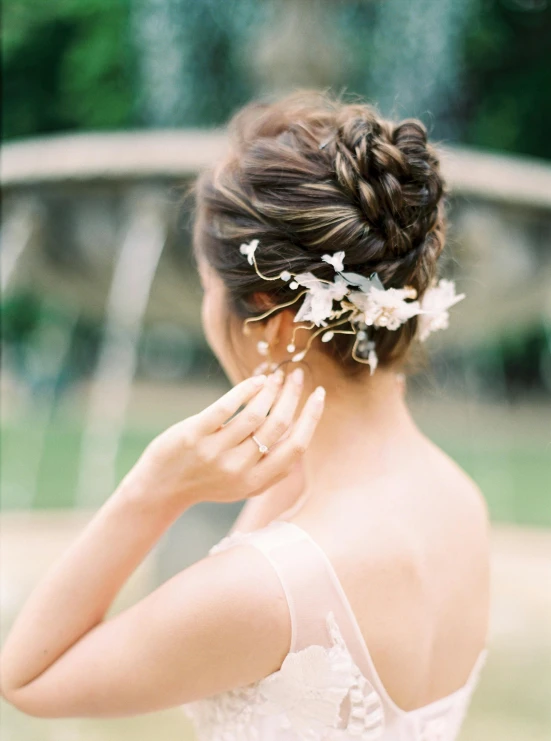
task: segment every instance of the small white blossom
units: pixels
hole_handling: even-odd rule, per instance
[[[332,265],[336,272],[340,272],[344,269],[343,262],[345,255],[345,251],[339,251],[332,255],[326,254],[322,255],[322,260]]]
[[[371,349],[368,354],[367,362],[370,368],[370,375],[374,375],[373,374],[378,364],[378,357],[375,350]]]
[[[304,272],[296,275],[295,277],[295,281],[297,284],[307,288],[316,287],[322,284],[322,281],[316,277],[313,273],[309,272]]]
[[[453,281],[445,279],[440,279],[438,285],[430,287],[423,296],[420,303],[419,332],[419,337],[420,341],[424,341],[430,333],[440,329],[446,329],[448,326],[449,314],[447,309],[464,298],[466,294],[455,294],[455,285]]]
[[[330,317],[333,310],[333,300],[340,301],[348,293],[348,287],[345,281],[338,278],[332,283],[328,283],[317,278],[310,272],[298,274],[294,279],[298,284],[307,288],[308,292],[305,297],[302,305],[295,316],[294,322],[311,322],[318,326],[326,326],[326,320]]]
[[[242,243],[239,249],[242,254],[247,256],[248,263],[253,265],[253,256],[259,244],[259,239],[255,239],[248,243]]]
[[[411,292],[408,288],[398,289],[392,288],[380,290],[374,286],[368,293],[362,292],[350,292],[349,298],[363,313],[363,320],[365,324],[388,328],[390,330],[395,330],[411,317],[419,313],[420,306],[418,301],[405,302],[405,298],[411,296]]]

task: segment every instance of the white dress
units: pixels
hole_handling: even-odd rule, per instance
[[[465,684],[458,690],[434,702],[411,711],[404,711],[393,702],[381,682],[345,592],[327,555],[310,534],[295,523],[275,519],[267,526],[249,533],[235,531],[221,539],[208,553],[213,554],[236,545],[247,544],[260,550],[275,570],[286,594],[292,625],[291,647],[279,670],[252,684],[180,706],[194,724],[198,741],[343,741],[350,738],[359,741],[453,741],[457,736],[488,652],[487,646],[482,649]]]

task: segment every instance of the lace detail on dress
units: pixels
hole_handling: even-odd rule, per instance
[[[349,688],[348,698],[350,706],[345,730],[350,734],[366,741],[374,741],[382,736],[384,725],[384,712],[381,698],[370,683],[363,675],[358,667],[352,660],[332,611],[327,618],[327,624],[333,645],[338,648],[341,655],[349,661],[352,678]]]
[[[184,709],[195,723],[199,738],[210,741],[232,741],[238,740],[256,741],[259,731],[254,722],[267,715],[277,719],[281,730],[293,731],[294,738],[304,741],[326,740],[337,741],[352,735],[360,741],[375,741],[383,736],[384,714],[380,698],[352,660],[343,639],[333,613],[329,612],[325,621],[332,646],[311,645],[299,651],[288,653],[279,670],[253,684],[185,705]],[[342,711],[344,700],[348,699],[349,711],[343,715]]]
[[[259,741],[281,739],[288,741],[344,741],[351,738],[360,741],[383,741],[387,736],[415,741],[454,741],[457,737],[488,652],[486,648],[464,688],[446,698],[414,711],[402,711],[377,690],[364,675],[354,660],[333,609],[322,609],[322,625],[326,628],[327,643],[320,634],[320,640],[288,653],[277,671],[252,684],[183,705],[182,709],[194,723],[198,741]],[[235,530],[210,548],[209,554],[215,554],[231,546],[250,543],[252,534]]]

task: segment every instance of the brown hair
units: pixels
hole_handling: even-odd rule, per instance
[[[266,294],[274,306],[296,296],[284,281],[263,281],[239,251],[240,244],[259,238],[260,246],[255,255],[261,272],[272,277],[285,269],[295,273],[311,271],[318,277],[333,280],[333,268],[321,260],[321,254],[344,250],[346,269],[368,276],[375,270],[386,288],[413,285],[420,299],[437,273],[437,260],[443,249],[446,227],[444,198],[447,193],[435,148],[428,143],[424,123],[412,117],[396,123],[383,119],[373,105],[355,102],[347,103],[326,93],[303,89],[274,102],[253,101],[237,112],[229,122],[230,153],[212,169],[202,172],[195,184],[196,212],[193,240],[196,254],[205,258],[223,279],[232,313],[242,318],[257,316],[267,307],[258,303],[258,293]],[[396,330],[371,326],[380,367],[404,360],[418,326],[415,315]],[[351,358],[353,336],[337,335],[321,347],[348,369],[366,367]]]

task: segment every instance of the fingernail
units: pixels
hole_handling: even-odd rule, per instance
[[[264,374],[260,374],[262,375],[253,376],[253,381],[254,385],[259,386],[263,385],[265,383],[267,376]]]
[[[292,372],[291,377],[292,375],[292,380],[298,385],[302,384],[304,375],[304,372],[302,368],[297,368]]]
[[[324,387],[323,386],[319,386],[315,389],[314,393],[315,397],[318,401],[323,401],[325,397],[326,393],[326,391]]]
[[[272,375],[273,382],[277,384],[281,383],[283,379],[284,375],[283,370],[281,369],[277,369]]]

